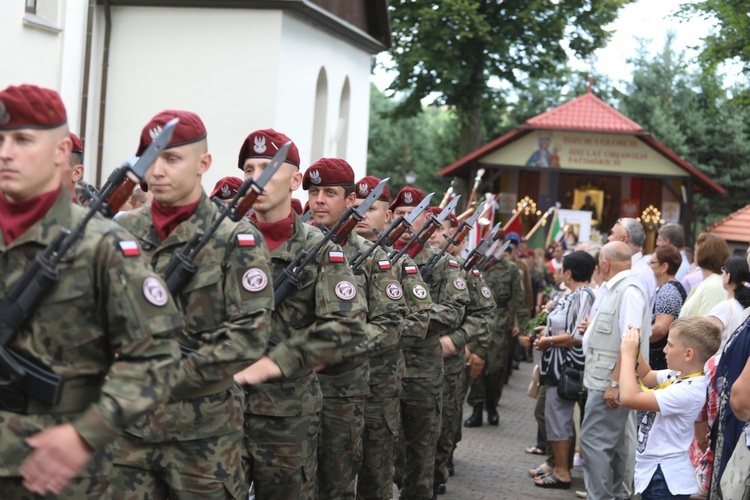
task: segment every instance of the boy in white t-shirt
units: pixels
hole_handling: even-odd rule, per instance
[[[706,378],[703,372],[704,363],[718,350],[721,340],[721,332],[718,327],[706,318],[694,316],[675,320],[669,330],[668,343],[664,350],[667,361],[668,370],[652,371],[648,363],[639,355],[639,329],[629,329],[623,337],[621,347],[622,363],[619,398],[622,405],[631,409],[640,410],[635,472],[635,490],[645,500],[656,498],[688,499],[691,494],[699,492],[693,467],[689,457],[689,448],[694,435],[694,423],[706,400]],[[647,389],[641,392],[636,375],[636,362],[638,358],[637,375]]]

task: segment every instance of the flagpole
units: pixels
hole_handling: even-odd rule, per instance
[[[555,210],[554,211],[554,216],[550,225],[550,231],[547,235],[547,237],[545,243],[545,247],[549,247],[550,245],[550,239],[554,237],[554,235],[552,235],[552,231],[555,225],[556,220],[557,222],[558,214],[557,207],[550,207]]]
[[[524,203],[521,207],[519,207],[517,211],[508,221],[503,228],[504,233],[516,219],[516,218],[520,217],[523,211],[527,204],[528,203]]]
[[[550,207],[534,226],[527,234],[524,239],[528,241],[530,238],[539,227],[545,223],[547,218],[549,214],[554,208],[555,207]]]

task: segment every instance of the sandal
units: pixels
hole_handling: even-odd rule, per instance
[[[533,447],[526,448],[525,451],[526,453],[536,455],[544,455],[546,454],[545,450],[542,449],[536,446],[531,446]]]
[[[549,474],[538,477],[539,481],[535,480],[534,482],[535,486],[543,488],[562,489],[570,489],[571,485],[571,481],[563,481],[553,474]]]
[[[542,467],[544,466],[540,466],[530,470],[528,472],[529,477],[534,478],[546,475],[551,473],[553,470],[550,466],[550,470],[546,470]],[[542,464],[545,465],[547,464]]]

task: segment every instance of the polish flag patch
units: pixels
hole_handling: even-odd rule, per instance
[[[449,265],[452,267],[459,267],[458,261],[450,259],[449,261]]]
[[[121,241],[120,240],[119,245],[124,256],[128,257],[135,256],[140,256],[140,250],[136,242],[136,241],[131,240]]]
[[[329,254],[329,262],[334,263],[341,263],[345,262],[344,255],[345,254],[341,251],[330,251]]]
[[[479,270],[474,269],[473,272],[474,275],[478,277],[481,277],[481,274]]]
[[[256,243],[254,235],[250,234],[246,234],[242,233],[237,235],[238,245],[241,247],[255,247]]]
[[[391,269],[391,265],[390,261],[386,260],[382,260],[377,262],[380,270],[382,271]]]
[[[404,272],[407,274],[417,274],[418,272],[418,270],[416,266],[412,266],[408,265],[406,266],[404,266]]]

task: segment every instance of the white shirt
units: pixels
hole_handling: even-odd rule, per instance
[[[712,316],[717,318],[723,325],[721,346],[718,353],[721,353],[729,337],[742,323],[750,314],[750,308],[744,310],[739,302],[735,299],[730,299],[717,303],[706,315],[707,317]]]
[[[649,310],[653,310],[656,290],[656,279],[652,269],[647,261],[644,257],[641,251],[631,256],[631,269],[634,276],[643,284],[648,296],[649,306]]]
[[[660,465],[669,490],[674,495],[687,495],[698,492],[695,470],[689,458],[689,450],[694,434],[694,423],[706,401],[706,378],[704,375],[676,381],[665,388],[653,391],[659,407],[659,412],[642,412],[638,425],[636,463],[635,468],[635,488],[637,493],[643,492],[648,485],[656,469]],[[660,384],[669,378],[676,378],[677,374],[670,370],[662,370],[657,373],[657,380]]]
[[[690,269],[690,265],[684,252],[685,251],[680,250],[681,259],[681,263],[679,268],[675,276],[677,281],[681,281],[688,274]]]
[[[646,306],[642,295],[638,289],[630,285],[624,292],[622,296],[622,302],[620,309],[619,325],[622,337],[626,332],[630,324],[634,327],[640,327],[642,322],[644,310]],[[625,270],[620,272],[608,281],[603,282],[596,292],[596,299],[591,309],[590,321],[589,326],[584,336],[582,345],[584,354],[588,351],[587,346],[587,342],[590,337],[589,333],[600,308],[605,299],[609,296],[614,285],[626,278],[632,275],[631,270]]]

